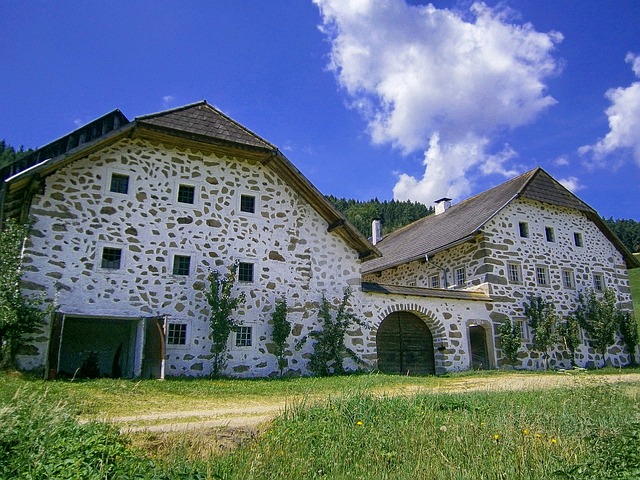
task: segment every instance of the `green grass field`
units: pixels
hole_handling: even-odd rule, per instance
[[[554,373],[475,372],[445,377],[408,377],[376,375],[285,380],[189,380],[145,381],[103,380],[80,382],[46,382],[16,374],[0,374],[0,478],[296,479],[301,478],[344,479],[512,479],[586,478],[637,478],[640,473],[640,421],[640,370],[611,370],[565,375]],[[233,449],[215,448],[230,431],[179,432],[156,434],[119,435],[117,427],[93,422],[78,424],[78,416],[113,416],[132,412],[145,413],[166,409],[186,409],[225,404],[276,400],[284,398],[294,399],[284,413],[256,434],[244,436],[240,445]],[[490,387],[506,380],[532,382],[536,387],[513,392]],[[464,389],[481,380],[486,386],[473,392]]]

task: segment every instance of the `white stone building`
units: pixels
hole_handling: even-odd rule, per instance
[[[25,257],[24,292],[46,296],[55,307],[49,322],[18,358],[24,369],[43,369],[47,376],[73,375],[92,365],[100,376],[145,377],[208,375],[211,369],[206,276],[211,269],[223,272],[232,264],[238,265],[237,293],[243,292],[247,300],[235,315],[241,326],[230,338],[226,374],[237,376],[268,376],[277,373],[277,361],[272,352],[270,317],[278,298],[286,298],[293,330],[289,340],[288,362],[290,374],[307,374],[311,340],[299,349],[293,347],[317,327],[318,306],[323,296],[337,303],[348,286],[352,291],[350,309],[368,325],[350,330],[347,345],[361,361],[346,360],[347,367],[408,373],[439,373],[470,368],[496,368],[502,363],[495,327],[506,318],[523,319],[522,304],[530,294],[542,294],[566,314],[574,308],[577,292],[587,287],[616,289],[622,306],[631,309],[627,269],[639,264],[592,210],[539,168],[376,241],[375,246],[352,227],[275,147],[204,102],[130,120],[116,110],[47,145],[2,172],[2,219],[16,218],[33,223]],[[610,351],[614,365],[628,362],[628,354],[618,345]],[[593,362],[593,352],[586,345],[578,352],[581,365]],[[523,349],[522,366],[536,368],[535,358]],[[567,363],[558,352],[557,364]]]

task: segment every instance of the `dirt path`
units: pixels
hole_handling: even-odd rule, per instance
[[[229,406],[204,410],[180,411],[104,419],[120,426],[122,432],[168,432],[202,430],[252,430],[271,420],[284,411],[288,407],[304,399],[296,397],[276,400],[271,399],[261,404]],[[619,383],[640,383],[640,374],[606,375],[595,375],[554,373],[546,375],[523,375],[517,374],[483,378],[466,378],[448,383],[445,387],[431,388],[418,385],[387,389],[374,389],[371,394],[383,396],[393,396],[412,395],[420,393],[447,392],[525,390],[541,390],[550,388]]]

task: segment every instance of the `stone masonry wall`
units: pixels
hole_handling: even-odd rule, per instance
[[[583,214],[573,210],[524,199],[518,199],[510,204],[485,226],[482,236],[473,241],[450,249],[434,256],[430,262],[416,261],[378,273],[366,275],[364,280],[386,284],[430,287],[430,278],[435,275],[439,276],[442,287],[445,274],[440,266],[446,268],[447,284],[452,288],[460,288],[455,282],[455,270],[464,267],[467,280],[462,288],[471,289],[487,286],[495,301],[487,306],[488,317],[491,322],[495,344],[499,347],[496,329],[500,322],[510,318],[522,322],[524,346],[520,354],[520,366],[527,368],[539,368],[543,365],[537,353],[531,351],[532,335],[526,323],[523,306],[529,296],[538,295],[555,304],[559,315],[564,316],[576,309],[578,294],[594,287],[594,275],[602,276],[603,288],[615,288],[621,307],[632,311],[631,295],[626,267],[622,256],[594,223]],[[584,344],[577,350],[576,361],[581,366],[592,366],[601,359],[588,345],[583,331]],[[619,342],[609,349],[607,358],[615,366],[630,363],[629,355]],[[570,368],[569,356],[558,348],[552,355],[552,365]],[[536,267],[546,267],[548,275],[548,284],[539,286],[536,280]],[[508,281],[508,263],[518,266],[520,273],[520,281]],[[519,222],[527,222],[529,238],[520,237]],[[553,228],[553,241],[547,241],[545,227]],[[583,246],[575,246],[574,233],[579,233]],[[564,272],[572,279],[573,285],[564,285]],[[497,351],[499,362],[501,354]]]
[[[167,347],[166,375],[202,375],[210,372],[210,342],[208,338],[206,277],[210,268],[223,272],[235,261],[254,263],[254,282],[237,285],[236,292],[244,292],[247,301],[236,314],[242,325],[254,327],[251,347],[237,347],[231,334],[227,373],[242,376],[266,376],[277,370],[275,357],[270,352],[270,316],[277,298],[286,297],[293,329],[293,343],[312,331],[322,293],[329,299],[340,299],[345,286],[359,283],[358,254],[337,235],[327,233],[327,222],[303,199],[266,166],[240,158],[224,158],[155,145],[139,140],[124,140],[89,157],[72,163],[46,178],[44,193],[35,197],[32,206],[33,233],[26,255],[25,283],[29,291],[43,293],[65,314],[136,318],[168,315],[169,321],[187,324],[187,345]],[[19,358],[24,369],[42,367],[46,350],[46,334],[34,341],[35,354]],[[116,271],[101,268],[102,247],[123,248],[123,266]],[[304,375],[310,345],[299,351],[289,351],[291,369]],[[173,255],[191,255],[191,273],[187,276],[172,275]],[[130,175],[129,193],[123,194],[108,191],[112,173]],[[196,197],[193,205],[176,202],[179,184],[195,186]],[[240,195],[253,195],[256,199],[256,214],[239,212]]]

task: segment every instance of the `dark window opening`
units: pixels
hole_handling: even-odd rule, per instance
[[[244,282],[253,282],[254,278],[254,266],[252,263],[240,262],[238,266],[238,280]]]
[[[102,252],[101,267],[105,269],[119,269],[121,265],[122,255],[122,251],[120,248],[104,247]]]
[[[195,202],[195,187],[187,185],[180,185],[178,190],[178,194],[177,201],[181,203],[194,204]]]
[[[128,194],[129,179],[128,175],[113,173],[111,177],[110,191],[115,193]]]
[[[190,263],[191,257],[182,255],[175,255],[173,265],[173,270],[172,268],[173,275],[189,275],[190,271]]]
[[[256,199],[254,196],[246,195],[242,195],[240,202],[240,208],[241,212],[250,213],[255,213],[256,207]]]

